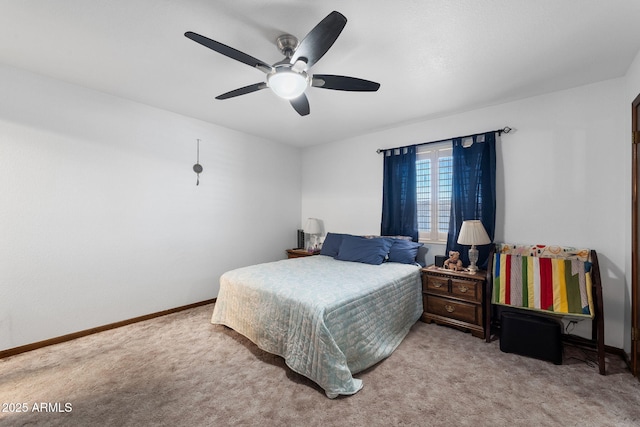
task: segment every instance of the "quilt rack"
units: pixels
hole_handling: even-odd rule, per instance
[[[591,340],[575,335],[563,334],[563,340],[571,344],[596,349],[600,375],[606,375],[605,360],[603,303],[600,272],[596,250],[544,245],[519,245],[497,244],[492,246],[487,269],[487,290],[485,294],[485,319],[486,341],[491,342],[491,328],[499,329],[499,319],[494,313],[499,305],[510,311],[532,310],[539,314],[546,316],[569,318],[575,317],[590,318],[592,322]],[[513,284],[514,288],[511,294],[516,296],[513,301],[505,296],[506,288]],[[543,298],[535,297],[535,292],[548,294]],[[551,292],[551,305],[548,305],[549,292]],[[515,266],[514,271],[510,271],[511,264]],[[576,272],[581,270],[583,277]]]

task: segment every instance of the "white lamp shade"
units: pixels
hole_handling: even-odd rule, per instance
[[[322,233],[320,222],[317,218],[308,218],[308,219],[305,225],[304,230],[305,233],[314,235],[318,235]]]
[[[491,243],[491,240],[488,235],[485,229],[480,220],[468,220],[463,222],[459,235],[457,242],[458,244],[467,245],[483,245]]]

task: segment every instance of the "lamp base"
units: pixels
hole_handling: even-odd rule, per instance
[[[313,234],[309,234],[310,238],[306,243],[306,247],[307,251],[311,253],[317,251],[318,249],[318,239],[317,235]]]
[[[476,264],[478,260],[479,253],[475,245],[472,245],[470,249],[468,254],[470,263],[468,270],[473,273],[475,273],[479,270]]]

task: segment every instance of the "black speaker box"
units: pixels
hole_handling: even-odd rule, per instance
[[[303,230],[302,229],[298,229],[297,232],[297,249],[304,249],[305,247],[305,235]]]
[[[438,267],[443,267],[444,263],[448,257],[443,255],[435,255],[435,265]]]
[[[563,353],[562,340],[562,321],[534,314],[515,312],[503,312],[501,316],[500,341],[500,347],[501,351],[535,358],[552,362],[557,365],[561,365]]]

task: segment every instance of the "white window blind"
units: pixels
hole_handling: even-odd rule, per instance
[[[417,182],[418,224],[420,241],[433,242],[446,242],[447,238],[451,205],[452,181],[452,154],[451,141],[446,141],[441,143],[429,144],[418,147],[416,164]]]

